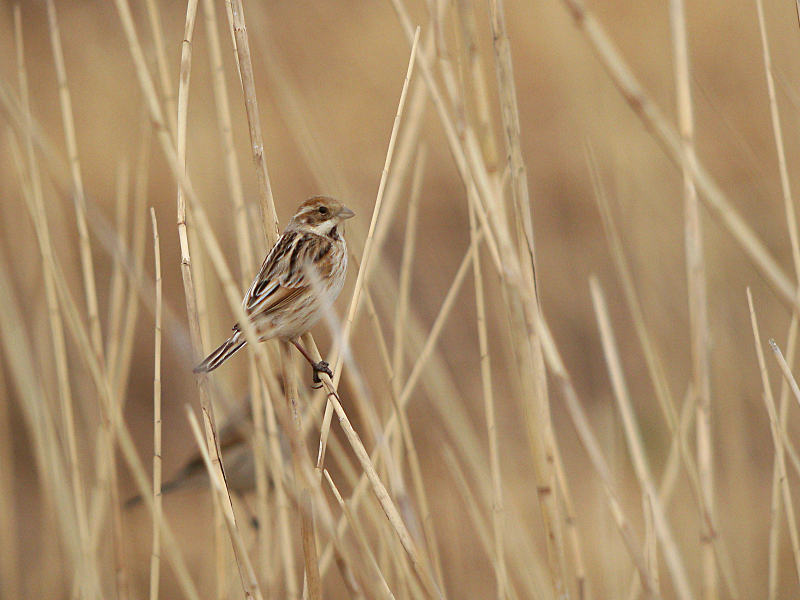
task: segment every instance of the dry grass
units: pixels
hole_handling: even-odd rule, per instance
[[[800,549],[794,504],[798,489],[796,348],[800,313],[800,249],[793,196],[798,148],[792,91],[800,40],[793,7],[756,3],[660,4],[453,2],[357,6],[197,2],[117,1],[107,10],[52,0],[7,7],[0,17],[0,203],[0,597],[70,598],[538,598],[784,598],[800,589]],[[243,316],[240,297],[282,223],[300,201],[313,193],[335,194],[358,213],[347,225],[352,274],[338,304],[303,342],[336,368],[319,393],[309,387],[307,366],[288,345],[257,343],[210,377],[192,375],[191,367]],[[203,485],[162,497],[161,482],[193,454],[207,475]],[[245,476],[229,447],[230,431],[247,445]],[[248,406],[251,418],[234,428],[223,426]],[[125,509],[124,499],[135,493],[144,503]]]

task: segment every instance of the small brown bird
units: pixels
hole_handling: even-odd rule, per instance
[[[338,296],[344,283],[347,265],[347,249],[340,227],[343,221],[354,216],[354,212],[333,198],[317,195],[302,203],[267,256],[243,300],[243,308],[255,327],[261,341],[274,338],[290,342],[299,350],[312,366],[314,374],[314,383],[320,383],[318,373],[323,372],[333,376],[326,361],[315,362],[299,342],[299,337],[311,328]],[[194,372],[210,372],[218,367],[247,343],[238,322],[233,328],[234,333],[195,368]]]

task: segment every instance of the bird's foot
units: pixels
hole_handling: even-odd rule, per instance
[[[316,385],[312,385],[312,389],[318,389],[322,387],[322,382],[319,376],[319,372],[327,374],[329,377],[333,378],[333,373],[329,367],[329,363],[325,361],[321,361],[312,364],[313,374],[312,382]]]

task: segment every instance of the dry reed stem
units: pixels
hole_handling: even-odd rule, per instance
[[[298,594],[293,539],[290,530],[290,510],[289,501],[285,487],[284,460],[280,444],[279,431],[269,389],[266,382],[262,381],[261,389],[263,390],[266,409],[266,428],[269,445],[269,464],[275,489],[275,502],[277,509],[281,557],[287,594],[291,598],[296,598]],[[268,372],[261,372],[261,377],[265,378],[269,376]],[[258,373],[257,363],[252,369]],[[256,362],[254,356],[252,361]],[[262,556],[262,560],[266,557]]]
[[[649,374],[661,409],[670,433],[674,438],[677,434],[679,421],[663,367],[654,343],[645,323],[643,311],[635,287],[631,269],[623,249],[619,232],[613,219],[606,194],[598,173],[597,165],[590,148],[588,154],[597,200],[607,238],[622,287],[628,309],[633,319],[636,332],[643,350]],[[682,460],[688,476],[691,489],[699,506],[702,517],[708,530],[715,533],[710,540],[714,547],[719,567],[729,591],[733,597],[739,597],[727,548],[709,509],[706,504],[702,490],[697,465],[687,445],[680,446]]]
[[[645,560],[654,582],[656,593],[660,593],[660,584],[658,566],[657,534],[655,530],[652,503],[651,498],[646,494],[642,494],[643,512],[645,519]]]
[[[86,300],[93,346],[99,358],[102,362],[102,335],[99,317],[94,270],[88,229],[86,221],[86,203],[77,144],[71,97],[69,90],[63,53],[55,8],[53,0],[49,0],[47,4],[49,27],[59,92],[59,98],[73,188],[72,192],[74,201],[79,238],[79,245]]]
[[[226,3],[226,9],[236,65],[244,97],[251,144],[256,171],[262,218],[268,248],[272,247],[277,238],[279,227],[265,156],[251,55],[242,2],[238,0]],[[243,282],[247,284],[246,274],[254,270],[257,266],[252,257],[250,235],[244,231],[248,228],[246,209],[231,135],[224,131],[227,175],[232,189]],[[257,489],[262,519],[266,517],[266,465],[264,460],[266,443],[263,415],[264,411],[261,394],[254,394],[252,398],[254,415]],[[232,131],[222,68],[221,54],[215,28],[212,44],[212,65],[218,65],[215,69],[215,92],[220,112],[225,111],[225,118],[221,122],[223,130]],[[283,552],[283,562],[286,573],[287,589],[290,595],[297,596],[294,560],[290,546],[289,529],[282,524],[281,529]],[[261,560],[267,565],[267,545],[263,535],[258,532]],[[258,380],[254,364],[251,360],[250,376],[251,387],[255,388]],[[266,413],[274,411],[269,393],[265,391]],[[288,519],[288,506],[285,500],[279,509],[284,519]],[[216,21],[212,4],[206,1],[206,13]],[[277,358],[282,370],[286,368],[280,351]],[[274,460],[280,449],[274,445],[272,452]]]
[[[177,221],[181,252],[181,264],[194,356],[204,356],[204,341],[208,340],[208,330],[204,282],[201,263],[193,265],[190,258],[190,247],[198,245],[186,222],[189,218],[183,191],[180,183],[177,187]],[[192,44],[198,4],[197,0],[188,0],[187,5],[181,55],[177,103],[175,139],[177,166],[181,175],[186,177],[188,108],[193,50]],[[227,509],[233,510],[229,496],[228,507],[222,507],[216,500],[217,496],[212,495],[213,503],[215,561],[217,594],[220,598],[227,590],[227,555],[224,543],[224,526],[222,512]],[[215,420],[211,417],[213,409],[210,392],[207,388],[207,380],[201,375],[198,380],[203,410],[207,444],[215,449],[212,454],[224,480],[224,474],[217,438]],[[245,586],[243,573],[241,583]],[[151,80],[150,86],[155,89]]]
[[[246,598],[262,599],[262,595],[253,569],[248,557],[247,550],[231,512],[223,511],[228,532],[236,550],[236,558],[244,574],[243,579],[243,589]],[[227,486],[218,469],[213,465],[198,421],[190,406],[186,403],[185,408],[195,439],[204,462],[214,491],[219,497],[219,503],[225,505],[225,497],[229,497]]]
[[[433,73],[426,53],[420,52],[417,56],[421,72],[447,138],[449,146],[459,172],[468,192],[468,198],[479,197],[489,204],[491,197],[487,176],[482,162],[475,160],[475,147],[470,155],[462,145],[457,130]],[[487,239],[487,244],[497,271],[503,273],[509,270],[512,281],[519,281],[518,265],[514,262],[509,240],[501,235],[499,243],[502,245],[505,261],[501,260],[500,246],[495,238],[497,234],[489,225],[489,216],[496,218],[496,214],[487,215],[487,209],[479,203],[476,210]],[[411,19],[402,0],[392,0],[392,5],[403,29],[409,44],[413,43],[415,34]],[[503,234],[503,228],[498,232]]]
[[[266,162],[257,100],[252,62],[243,9],[242,0],[231,0],[230,5],[232,20],[232,26],[235,42],[235,47],[244,96],[252,151],[255,164],[262,215],[268,249],[273,246],[278,236],[279,226]]]
[[[785,511],[791,539],[796,572],[799,582],[800,580],[800,544],[790,488],[785,467],[784,450],[781,440],[779,425],[763,351],[751,293],[748,286],[747,293],[748,305],[755,346],[763,388],[763,398],[770,422],[772,437],[779,471]],[[774,341],[770,340],[772,347],[782,371],[785,362],[778,359],[779,351]],[[787,381],[792,379],[787,365]]]
[[[332,389],[332,381],[324,374],[323,379],[329,391],[328,397],[339,419],[340,424],[364,471],[371,485],[372,490],[379,502],[411,561],[415,571],[427,595],[436,598],[444,598],[421,555],[394,503],[380,479],[371,460],[342,407],[338,397]],[[387,446],[383,443],[379,448]],[[387,439],[389,434],[387,426]]]
[[[169,166],[187,198],[194,199],[194,193],[189,183],[180,159],[165,127],[161,109],[156,96],[154,86],[148,71],[127,0],[116,0],[116,5],[134,63],[138,79],[161,145]],[[181,268],[183,277],[186,302],[194,355],[199,357],[203,354],[195,291],[192,276],[185,217],[185,205],[178,203],[178,228],[181,253]],[[210,390],[207,377],[201,375],[197,379],[207,439],[213,462],[219,470],[220,476],[224,479],[216,438],[216,428],[213,415],[213,407],[210,400]],[[201,206],[195,202],[201,228],[208,230],[208,224]],[[233,518],[233,511],[229,495],[221,510]],[[245,574],[241,569],[241,564],[237,559],[243,584],[246,588]]]
[[[773,476],[770,514],[771,520],[768,551],[768,599],[773,600],[777,597],[778,577],[778,557],[780,534],[780,516],[782,501],[777,455],[773,462]],[[783,377],[781,386],[779,416],[780,428],[784,444],[798,474],[800,473],[799,465],[795,461],[794,449],[786,432],[786,422],[788,417],[789,401],[789,388],[787,380]],[[796,314],[792,314],[786,343],[787,353],[787,364],[793,364],[797,347],[798,329],[799,322]]]
[[[380,212],[400,123],[414,66],[420,30],[418,26],[415,32],[409,60],[390,136],[386,155],[370,223],[353,292],[342,332],[339,351],[332,363],[334,364],[334,387],[338,386],[341,376],[344,355],[343,350],[348,346],[355,316],[356,309],[360,298],[362,289],[366,284],[365,275],[373,250],[374,233]],[[320,438],[317,467],[321,474],[331,417],[331,407],[329,403],[326,407]]]
[[[771,121],[776,149],[787,226],[789,234],[796,279],[800,282],[800,241],[790,183],[779,111],[776,96],[768,38],[767,34],[762,0],[755,0],[757,10],[762,49],[770,110]]]
[[[128,214],[130,210],[130,187],[129,183],[130,175],[127,161],[124,157],[118,162],[115,180],[115,224],[116,236],[119,241],[117,255],[118,259],[113,262],[109,288],[108,328],[106,335],[105,355],[109,370],[112,374],[121,342],[120,334],[123,304],[125,297],[125,283],[126,279],[123,275],[124,268],[120,246],[127,245],[126,241],[129,224]]]
[[[17,543],[17,529],[16,525],[17,515],[16,499],[14,491],[14,468],[16,464],[12,444],[12,438],[9,417],[9,402],[0,402],[0,465],[6,465],[0,472],[0,594],[9,598],[21,597],[20,592],[21,587]],[[0,368],[0,397],[9,398],[9,391],[7,387],[4,372]]]
[[[490,95],[488,90],[481,57],[477,40],[478,35],[474,4],[467,0],[457,0],[456,5],[464,54],[464,89],[466,93],[465,111],[468,119],[472,113],[470,99],[475,113],[473,121],[477,120],[476,134],[479,139],[487,169],[491,173],[496,172],[498,161],[498,152],[495,137],[494,125],[489,101]]]
[[[219,35],[218,21],[213,0],[203,0],[203,5],[210,58],[210,65],[217,120],[222,146],[226,180],[234,212],[234,222],[237,234],[236,238],[240,264],[242,286],[248,286],[249,276],[258,266],[253,255],[247,219],[242,181],[236,152],[234,146],[233,130],[230,103],[228,94]]]
[[[510,51],[502,39],[504,30],[500,11],[494,10],[494,41],[500,41],[498,68],[498,77],[501,90],[501,105],[507,137],[507,147],[515,173],[515,205],[518,222],[522,221],[525,241],[520,250],[525,258],[525,268],[521,267],[505,222],[505,212],[494,192],[497,187],[490,182],[480,145],[472,129],[460,130],[453,124],[453,116],[448,112],[424,53],[419,56],[420,68],[445,131],[456,164],[467,188],[467,197],[470,202],[482,199],[487,207],[475,201],[477,214],[485,228],[489,247],[498,270],[504,277],[504,285],[511,284],[514,294],[512,307],[520,323],[517,346],[523,347],[525,368],[519,370],[526,378],[523,388],[532,391],[532,396],[525,395],[526,423],[538,484],[539,497],[553,578],[554,594],[564,592],[565,568],[564,549],[556,495],[551,493],[556,483],[553,466],[556,449],[550,418],[544,367],[538,342],[535,338],[534,312],[538,311],[532,234],[524,166],[519,149],[519,132],[515,93],[510,77]],[[456,95],[455,78],[447,60],[441,60],[440,67],[458,115],[464,112]],[[411,21],[401,0],[394,0],[393,5],[408,38]],[[494,230],[487,225],[489,217],[494,222]],[[503,257],[502,262],[497,252],[498,243]],[[531,336],[522,335],[527,330]]]
[[[776,149],[787,226],[789,234],[796,279],[800,282],[800,248],[794,204],[792,197],[779,112],[776,96],[769,45],[764,17],[763,2],[757,0],[756,3],[770,110],[771,119]],[[770,537],[769,542],[768,594],[770,599],[776,598],[778,577],[777,547],[779,532],[780,512],[782,497],[780,493],[779,471],[776,457],[774,463],[773,476]],[[781,388],[779,416],[781,436],[785,436],[785,424],[788,407],[788,387],[784,378]],[[787,343],[789,358],[788,365],[793,363],[797,333],[797,315],[793,313],[789,331],[789,339]]]
[[[492,517],[496,571],[497,599],[505,598],[509,585],[505,557],[503,532],[505,515],[503,497],[493,389],[491,373],[491,360],[487,330],[485,301],[483,287],[483,278],[477,241],[477,228],[473,205],[470,203],[469,212],[470,232],[473,255],[473,273],[475,293],[476,319],[478,335],[482,389],[486,427],[489,450],[492,485]]]
[[[474,472],[476,480],[483,477],[491,470],[481,449],[481,439],[464,408],[470,403],[458,393],[459,385],[448,367],[439,354],[435,352],[436,340],[431,341],[415,314],[411,311],[406,329],[410,341],[406,348],[408,358],[415,361],[424,353],[430,351],[424,362],[425,367],[420,371],[419,376],[429,398],[451,398],[452,402],[433,402],[429,405],[437,412],[446,432],[457,445],[460,454]],[[549,585],[541,581],[534,583],[530,576],[527,557],[533,554],[534,543],[521,528],[513,528],[510,533],[514,539],[508,544],[516,548],[523,545],[531,551],[526,553],[516,552],[510,555],[520,576],[529,584],[528,596],[535,597],[535,591]],[[376,271],[378,289],[390,289],[396,282],[387,272]],[[384,311],[391,311],[394,307],[394,294],[390,297],[384,297]],[[491,483],[486,483],[486,505],[491,506]],[[510,514],[509,519],[520,519],[520,514]],[[353,493],[354,500],[358,498],[359,489]],[[441,318],[445,319],[449,312],[441,313]]]
[[[490,531],[478,502],[473,492],[470,488],[467,478],[458,460],[454,449],[445,442],[443,455],[447,463],[448,469],[460,491],[460,495],[466,506],[468,515],[479,538],[484,551],[491,561],[496,572],[501,568],[499,563],[501,559],[497,554],[497,544],[493,539],[493,535]],[[502,595],[498,594],[498,598],[510,598],[514,599],[519,597],[510,580],[504,581],[504,587]]]
[[[162,428],[161,415],[161,348],[162,326],[162,281],[159,238],[155,211],[151,206],[150,210],[153,232],[156,297],[155,301],[156,313],[155,312],[153,399],[154,414],[153,418],[154,436],[153,469],[153,524],[152,545],[150,569],[150,600],[158,600],[159,592],[160,552],[161,543],[160,534],[160,521],[162,517],[162,500],[161,487],[162,461],[161,450],[162,446],[161,433]]]
[[[294,472],[294,484],[298,507],[308,597],[312,600],[319,600],[322,595],[320,580],[320,575],[316,545],[316,536],[314,524],[314,510],[309,484],[303,475],[303,457],[307,456],[302,437],[302,424],[297,404],[298,399],[297,380],[297,375],[291,347],[288,343],[282,341],[280,345],[283,353],[283,378],[287,409],[291,417],[293,427],[288,431]]]
[[[693,597],[684,565],[664,510],[658,498],[635,414],[625,380],[604,296],[597,279],[593,275],[590,279],[591,293],[608,370],[623,425],[631,460],[643,494],[648,498],[652,507],[655,527],[659,540],[663,546],[664,558],[670,572],[677,596],[686,600]],[[656,594],[655,580],[651,576]]]
[[[34,358],[28,335],[21,325],[25,322],[17,300],[13,295],[13,287],[8,270],[8,263],[5,255],[0,255],[0,307],[0,341],[8,361],[7,365],[19,395],[19,407],[31,438],[39,485],[44,495],[42,513],[51,523],[43,522],[40,533],[42,548],[42,566],[47,559],[57,560],[66,567],[70,564],[80,565],[81,555],[78,538],[66,469],[62,462],[63,450],[58,446],[56,429],[47,402],[42,401],[47,399],[38,370],[34,365]],[[57,557],[52,556],[55,541],[59,541],[59,533],[63,552]],[[67,576],[64,570],[55,567],[49,580],[58,575]],[[100,592],[97,588],[89,591],[99,597]],[[65,582],[58,582],[62,590]],[[38,577],[34,584],[45,578]],[[53,531],[53,523],[59,528]]]
[[[787,511],[787,521],[790,531],[790,536],[795,563],[798,570],[798,577],[800,577],[800,543],[798,539],[797,526],[791,502],[791,497],[789,494],[788,499],[784,498],[787,510],[792,512],[790,517]],[[770,339],[770,344],[785,380],[788,382],[796,399],[800,402],[800,390],[787,362],[785,360],[781,351],[774,340]],[[782,469],[779,467],[781,481],[784,487],[788,492],[788,484],[786,480],[788,476],[784,465]],[[784,424],[778,420],[771,423],[776,429],[777,433],[780,434]],[[775,412],[775,407],[773,402],[771,420]]]
[[[149,482],[143,466],[136,452],[130,433],[121,417],[119,404],[113,402],[113,393],[102,369],[102,365],[97,361],[89,336],[80,318],[78,309],[71,295],[65,278],[54,255],[51,253],[43,257],[45,270],[52,273],[61,308],[65,315],[68,328],[80,351],[77,355],[81,358],[88,369],[99,396],[101,410],[104,422],[109,423],[114,430],[121,452],[133,475],[139,491],[151,512],[153,508]],[[173,534],[165,518],[162,518],[161,527],[168,555],[181,587],[186,597],[195,600],[199,598]],[[61,472],[57,470],[50,473],[51,480],[58,482],[57,474]],[[58,515],[70,514],[71,510],[59,510]],[[48,448],[48,444],[43,442],[33,447]],[[76,535],[72,534],[64,537],[67,541],[75,539]],[[36,389],[37,385],[31,385],[20,389]],[[56,498],[66,498],[68,494],[59,493]],[[35,220],[37,228],[44,224],[39,220]],[[11,302],[7,294],[5,298],[7,305]],[[56,439],[55,434],[47,434],[53,437],[44,439]],[[14,335],[13,339],[20,340],[19,335]],[[99,444],[101,453],[103,445]],[[30,383],[32,379],[25,378]]]
[[[393,410],[400,424],[401,436],[396,436],[392,439],[397,441],[386,460],[391,480],[398,503],[408,521],[417,529],[421,523],[429,560],[432,564],[440,590],[446,593],[433,520],[422,475],[421,465],[405,410],[401,409],[398,402],[399,384],[394,374],[388,348],[371,296],[365,288],[365,304],[373,326],[374,336],[378,343],[379,351],[387,378]],[[394,463],[403,445],[406,451],[408,464],[419,509],[420,517],[416,516],[410,503],[403,483],[401,470],[402,466],[401,462]]]
[[[697,461],[704,504],[709,512],[710,519],[715,521],[713,444],[711,420],[710,357],[709,330],[704,252],[698,198],[690,166],[682,164],[684,195],[684,222],[693,384],[698,397],[697,442]],[[683,0],[670,0],[670,21],[672,38],[679,126],[684,162],[696,163],[697,159],[694,145],[694,122],[690,81],[689,53]],[[718,577],[714,555],[713,537],[717,534],[703,521],[701,534],[702,586],[702,597],[708,600],[716,600],[719,596]]]
[[[427,156],[427,146],[420,144],[416,155],[407,209],[405,229],[398,288],[397,301],[394,320],[394,341],[392,355],[392,385],[399,385],[403,375],[404,332],[408,316],[412,271],[417,235],[418,213]]]
[[[62,319],[59,310],[52,274],[45,268],[44,272],[45,296],[52,340],[61,409],[63,433],[66,438],[68,465],[75,516],[78,527],[78,537],[81,554],[77,564],[75,580],[85,598],[100,593],[99,576],[95,568],[90,542],[88,523],[81,471],[77,453],[77,438],[69,371]],[[31,216],[35,224],[44,224],[42,228],[37,227],[39,246],[42,257],[53,253],[52,242],[46,224],[47,215],[44,205],[44,197],[38,163],[36,159],[32,136],[28,133],[24,138],[30,197],[32,208]],[[24,44],[22,36],[22,23],[19,5],[14,6],[15,41],[18,79],[20,88],[20,99],[26,123],[29,127],[32,121],[27,72],[24,60]],[[51,38],[55,35],[52,22],[51,15]]]
[[[682,447],[688,448],[687,434],[692,422],[692,417],[695,413],[696,405],[695,396],[690,389],[687,394],[681,409],[679,429],[672,438],[669,452],[662,476],[658,491],[658,498],[665,510],[668,509],[678,478],[681,462]],[[641,585],[639,577],[634,569],[630,577],[627,599],[632,600],[638,599],[641,592]]]
[[[630,555],[639,574],[643,588],[648,597],[658,598],[652,579],[649,574],[640,545],[635,537],[630,524],[621,506],[619,495],[613,483],[611,472],[601,450],[600,444],[591,429],[588,418],[580,403],[571,380],[552,337],[544,317],[540,315],[537,325],[547,365],[559,384],[565,404],[580,441],[587,453],[594,469],[600,477],[608,505],[627,550]]]
[[[765,246],[734,207],[729,199],[699,160],[694,164],[688,162],[678,134],[659,108],[646,93],[606,31],[591,11],[587,10],[582,0],[563,0],[564,5],[580,31],[587,39],[614,83],[635,113],[660,143],[672,161],[679,165],[687,164],[705,202],[711,212],[731,234],[756,267],[764,276],[780,298],[794,311],[800,311],[795,287]]]
[[[470,266],[473,254],[470,247],[466,253],[448,291],[421,350],[415,353],[417,359],[398,399],[397,403],[401,411],[405,409],[418,380],[436,345],[447,318],[450,314]],[[371,459],[374,464],[378,464],[383,453],[387,448],[398,427],[398,419],[397,412],[393,412],[383,431],[383,439],[373,452]],[[367,475],[363,473],[351,496],[351,502],[357,503],[366,489],[369,482]],[[324,571],[332,549],[326,549],[321,560],[323,573]],[[479,238],[483,237],[482,229],[479,233]]]
[[[175,92],[172,83],[171,67],[166,57],[163,27],[160,12],[155,0],[145,0],[150,29],[153,38],[158,76],[163,99],[163,110],[167,117],[167,125],[173,138],[176,137],[178,128],[177,121],[177,105]]]
[[[368,558],[370,565],[375,572],[379,583],[379,587],[382,597],[395,599],[379,566],[366,535],[359,521],[354,515],[347,504],[344,500],[332,479],[327,469],[323,469],[323,475],[348,522],[351,528],[355,533],[363,552]]]
[[[113,347],[109,357],[109,368],[113,375],[113,386],[124,402],[126,397],[122,391],[127,389],[127,383],[131,368],[135,330],[139,307],[138,296],[144,289],[143,275],[144,271],[144,256],[146,236],[147,197],[150,151],[152,133],[149,122],[143,118],[142,137],[136,162],[134,189],[134,215],[131,253],[134,261],[132,277],[127,264],[127,253],[121,260],[130,280],[129,284],[125,311],[119,345]]]

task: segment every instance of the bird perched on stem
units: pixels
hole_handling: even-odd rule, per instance
[[[253,324],[261,341],[274,338],[293,343],[312,366],[314,383],[320,384],[319,372],[333,375],[326,361],[315,362],[299,341],[300,336],[309,330],[340,293],[345,279],[347,264],[347,248],[340,226],[344,220],[354,216],[354,212],[333,198],[318,195],[302,203],[267,256],[243,300],[243,308]],[[238,322],[233,328],[234,333],[195,368],[194,372],[210,372],[217,368],[247,343],[244,334]]]

